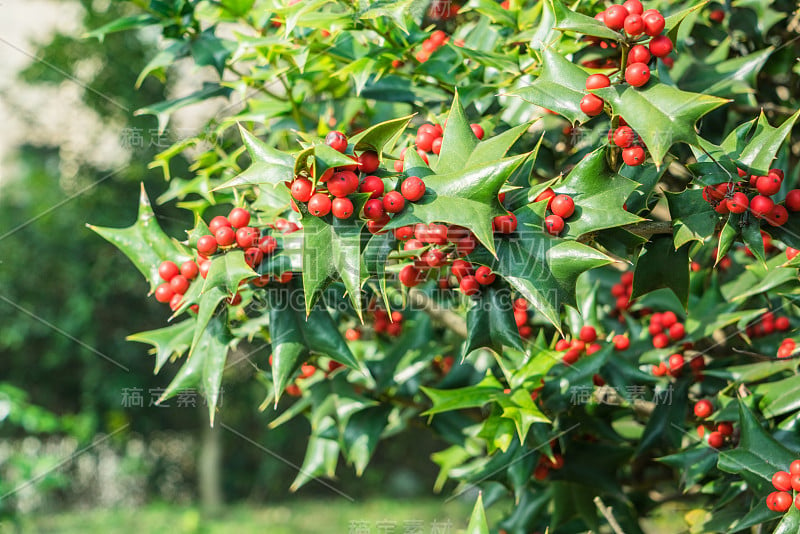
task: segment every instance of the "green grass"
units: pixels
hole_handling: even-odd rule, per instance
[[[238,505],[228,507],[216,517],[204,517],[196,507],[154,504],[138,509],[121,509],[78,511],[49,515],[29,515],[21,518],[18,530],[12,525],[0,521],[0,533],[27,532],[69,534],[76,533],[128,534],[132,532],[164,534],[317,534],[322,533],[347,534],[352,532],[401,534],[412,525],[419,526],[419,532],[430,533],[436,521],[440,527],[449,520],[451,527],[440,531],[455,534],[466,527],[472,507],[471,503],[456,501],[444,503],[444,499],[396,499],[382,498],[354,503],[343,498],[329,500],[301,500],[261,507]],[[362,526],[362,532],[350,527]],[[394,530],[388,529],[387,525],[394,525]]]

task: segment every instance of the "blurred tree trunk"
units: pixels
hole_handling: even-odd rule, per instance
[[[223,495],[221,479],[222,465],[222,450],[221,435],[219,426],[210,427],[207,415],[203,420],[203,427],[200,446],[198,466],[199,490],[202,510],[205,514],[214,515],[220,511],[223,505]],[[203,413],[207,414],[207,411],[203,405]]]

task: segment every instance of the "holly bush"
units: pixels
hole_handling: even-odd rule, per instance
[[[641,519],[679,509],[691,532],[743,531],[758,525],[786,533],[800,530],[799,465],[800,380],[796,343],[800,226],[798,178],[798,18],[790,1],[604,3],[596,1],[422,1],[137,0],[130,15],[89,33],[99,39],[120,30],[157,28],[163,38],[139,79],[191,74],[186,64],[205,68],[195,90],[138,110],[167,130],[172,113],[200,102],[215,106],[213,117],[154,158],[169,184],[157,203],[175,203],[195,216],[184,236],[166,235],[143,188],[136,223],[125,229],[91,227],[128,256],[148,281],[152,295],[172,310],[167,325],[129,338],[152,346],[156,372],[169,365],[177,369],[162,398],[196,387],[206,394],[213,425],[230,350],[243,347],[266,396],[260,414],[272,428],[301,415],[311,422],[305,459],[291,490],[336,473],[340,458],[361,475],[381,441],[421,423],[448,445],[431,457],[440,470],[437,492],[450,482],[453,496],[475,487],[505,515],[494,528],[507,532],[642,531]],[[177,156],[191,159],[190,176],[171,175]],[[480,502],[470,528],[487,531]]]

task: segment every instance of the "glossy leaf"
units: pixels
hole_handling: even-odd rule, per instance
[[[248,185],[261,184],[267,184],[277,187],[293,180],[295,175],[294,170],[295,161],[293,157],[270,147],[239,124],[239,130],[243,141],[251,160],[251,164],[246,170],[217,188],[218,189]]]
[[[701,189],[688,189],[678,193],[665,192],[673,224],[674,247],[679,248],[685,244],[694,241],[702,242],[714,233],[719,216],[710,204],[703,199]]]
[[[592,91],[611,104],[615,114],[621,115],[642,139],[656,165],[660,167],[668,151],[673,144],[681,142],[697,146],[700,141],[695,129],[695,123],[703,116],[725,103],[724,99],[696,93],[686,92],[660,82],[656,76],[652,76],[646,87],[636,88],[625,84]]]
[[[148,197],[142,184],[140,193],[138,218],[132,226],[120,229],[99,227],[91,225],[86,225],[116,247],[128,257],[149,282],[151,291],[158,285],[163,282],[158,273],[158,267],[162,261],[171,260],[178,264],[191,258],[178,244],[164,233],[157,221]]]
[[[685,245],[676,250],[671,236],[654,236],[644,247],[635,262],[632,298],[636,298],[658,289],[665,288],[670,289],[678,298],[685,308],[688,303],[689,281],[689,246]],[[666,270],[665,266],[670,266]]]
[[[164,364],[174,355],[176,358],[181,356],[190,348],[195,328],[195,323],[194,319],[188,319],[178,323],[160,329],[132,334],[126,337],[127,340],[145,343],[152,345],[155,358],[154,374],[157,374]]]
[[[528,86],[508,92],[509,96],[516,96],[527,102],[558,113],[573,123],[586,121],[590,118],[580,110],[580,101],[587,92],[585,86],[588,75],[583,69],[565,59],[562,55],[552,48],[544,48],[541,53],[542,59],[542,68],[538,77]]]
[[[484,347],[489,348],[499,355],[503,353],[503,346],[507,345],[523,351],[524,347],[516,325],[509,291],[491,286],[482,287],[479,298],[474,298],[466,315],[468,338],[463,347],[461,354],[465,357],[475,350]]]

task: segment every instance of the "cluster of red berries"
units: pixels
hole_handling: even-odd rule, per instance
[[[401,312],[396,310],[391,312],[391,315],[385,310],[380,308],[376,308],[373,313],[374,322],[373,325],[374,332],[377,334],[385,334],[392,337],[397,337],[401,335],[404,316]]]
[[[790,338],[785,338],[781,343],[777,351],[777,357],[782,359],[792,357],[795,351],[796,347],[796,343],[794,339]]]
[[[715,423],[704,422],[697,426],[697,430],[698,436],[707,442],[709,446],[715,449],[720,449],[728,441],[735,441],[734,430],[733,423],[726,421]],[[695,416],[701,420],[705,420],[713,413],[714,409],[712,402],[706,399],[702,399],[695,404],[693,411]]]
[[[761,317],[757,319],[746,328],[746,333],[749,337],[754,338],[771,335],[776,331],[788,331],[791,325],[788,317],[784,316],[777,316],[772,312],[765,312]]]
[[[638,135],[625,121],[622,117],[619,117],[619,126],[614,130],[609,130],[608,138],[611,143],[622,149],[622,158],[625,163],[630,166],[637,166],[643,164],[646,158],[644,143]]]
[[[783,513],[787,512],[791,508],[792,502],[800,511],[800,460],[794,460],[790,465],[789,472],[783,471],[777,471],[772,477],[772,483],[777,491],[769,494],[766,499],[766,503],[768,508],[773,511]],[[793,500],[791,492],[793,491],[797,492]]]
[[[426,62],[435,51],[449,41],[449,37],[443,30],[436,30],[426,39],[423,42],[420,50],[416,53],[415,58],[421,63]]]
[[[619,313],[628,309],[632,303],[630,299],[632,292],[633,272],[629,271],[621,274],[619,282],[611,286],[611,294],[616,299],[614,312]],[[620,315],[621,320],[625,320],[621,317]]]
[[[552,189],[548,187],[535,198],[534,202],[547,200],[547,208],[551,213],[545,217],[544,222],[545,231],[551,235],[558,237],[565,227],[565,220],[572,216],[575,211],[575,205],[574,201],[569,195],[563,194],[556,194]],[[513,224],[516,226],[516,219]]]
[[[555,347],[555,351],[564,352],[562,360],[566,365],[570,366],[577,362],[583,355],[590,356],[598,351],[603,347],[597,342],[598,337],[595,327],[586,325],[582,327],[577,338],[570,341],[563,339],[557,340]]]
[[[775,202],[771,197],[780,191],[784,177],[782,169],[770,169],[767,175],[749,175],[745,170],[737,169],[741,182],[727,182],[703,187],[703,198],[713,206],[717,212],[721,214],[732,213],[739,214],[749,211],[754,217],[765,220],[772,226],[781,226],[787,222],[790,211],[795,212],[800,211],[800,189],[794,189],[788,192],[783,205]],[[757,193],[751,197],[747,193]]]
[[[648,331],[652,338],[652,343],[655,348],[666,348],[670,343],[670,341],[675,342],[684,338],[686,333],[683,323],[679,322],[676,315],[670,311],[660,313],[654,313],[650,316]]]
[[[686,368],[686,358],[681,353],[676,353],[669,356],[666,361],[662,361],[657,365],[651,365],[651,371],[653,375],[658,377],[665,376],[676,378],[681,376]],[[700,354],[691,358],[688,363],[695,380],[696,381],[702,381],[704,377],[703,372],[706,366],[704,357]]]
[[[553,453],[553,458],[551,459],[545,455],[541,455],[539,458],[538,463],[534,471],[534,478],[537,480],[544,480],[548,475],[551,470],[560,470],[564,465],[564,457],[559,453]]]
[[[402,250],[413,255],[413,262],[401,268],[398,278],[405,287],[414,287],[427,279],[430,272],[435,272],[439,278],[439,288],[448,289],[451,283],[445,267],[450,266],[450,274],[457,280],[459,289],[466,295],[471,296],[477,294],[481,286],[490,285],[496,280],[496,274],[487,266],[474,267],[472,263],[460,258],[469,254],[476,248],[477,241],[472,232],[462,226],[438,224],[434,223],[428,225],[421,223],[412,226],[398,227],[394,232],[395,236],[401,243]]]
[[[516,298],[513,304],[513,308],[514,318],[520,335],[523,339],[527,339],[531,337],[533,332],[532,327],[528,324],[529,318],[529,305],[527,300],[523,298]]]
[[[439,155],[440,153],[443,140],[443,126],[438,124],[431,123],[427,123],[422,125],[418,128],[414,142],[417,152],[426,164],[429,163],[429,154]],[[470,124],[471,128],[476,137],[481,141],[485,134],[483,128],[478,124]],[[404,148],[401,152],[400,159],[395,161],[394,167],[397,172],[402,172],[404,159],[407,148]]]
[[[164,303],[168,303],[171,310],[176,311],[180,308],[184,295],[188,290],[193,280],[195,280],[200,272],[198,265],[195,261],[191,260],[182,263],[180,267],[172,261],[167,260],[162,262],[157,269],[160,277],[164,282],[158,286],[155,291],[155,297],[158,302]],[[198,305],[193,305],[190,310],[197,312]],[[207,275],[208,267],[206,266],[203,276]]]

